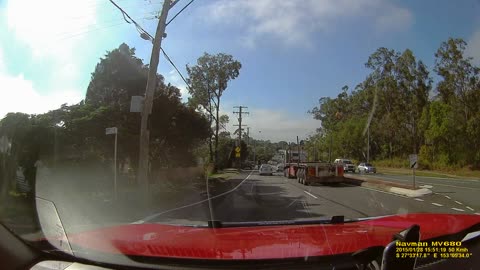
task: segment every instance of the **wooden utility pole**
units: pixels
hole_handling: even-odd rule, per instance
[[[297,165],[299,168],[300,160],[300,148],[299,139],[297,135],[297,146],[298,158]]]
[[[238,123],[239,129],[238,128],[239,133],[239,141],[238,146],[241,150],[242,134],[242,114],[249,114],[249,112],[246,112],[242,110],[247,108],[249,107],[243,106],[236,106],[233,108],[237,108],[240,110],[237,112],[235,111],[232,113],[240,115],[239,116],[238,120],[239,124]],[[240,153],[240,157],[238,157],[239,163],[238,161],[239,167],[240,170],[241,168],[241,151]]]
[[[153,41],[153,46],[149,66],[148,78],[146,88],[144,103],[141,117],[140,140],[138,176],[138,181],[145,189],[145,191],[148,191],[149,155],[149,145],[150,141],[149,132],[149,125],[150,115],[152,111],[154,93],[157,83],[157,70],[158,66],[162,39],[164,38],[167,17],[169,10],[179,1],[165,0],[162,9],[156,31],[155,37]]]

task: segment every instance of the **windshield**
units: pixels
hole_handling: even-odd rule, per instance
[[[257,1],[229,0],[199,1],[111,0],[45,1],[7,0],[0,2],[0,222],[27,241],[59,238],[57,232],[47,226],[61,226],[74,254],[79,247],[99,251],[104,245],[84,239],[100,240],[126,247],[134,239],[155,239],[170,248],[188,245],[188,233],[177,228],[211,229],[215,227],[259,228],[273,223],[284,229],[307,223],[337,228],[339,220],[360,227],[301,234],[304,238],[316,233],[326,237],[359,237],[359,246],[368,244],[360,238],[378,239],[383,246],[392,238],[389,230],[381,237],[365,219],[418,214],[444,215],[455,223],[458,215],[480,217],[480,5],[478,1],[352,1]],[[190,239],[226,246],[263,239],[262,246],[303,247],[304,251],[263,253],[267,258],[304,255],[315,242],[289,236],[284,232],[251,231],[241,239],[209,238],[202,234]],[[226,259],[261,255],[253,246],[250,251],[233,249],[207,256]],[[79,237],[79,233],[99,233],[103,237]],[[411,216],[412,223],[434,219]],[[185,242],[175,241],[173,233],[185,236]],[[88,256],[89,252],[76,252],[76,256]],[[325,250],[320,252],[338,253],[335,248]]]

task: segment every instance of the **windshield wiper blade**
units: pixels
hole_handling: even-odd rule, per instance
[[[322,224],[339,224],[347,222],[353,222],[357,220],[345,220],[344,216],[334,216],[327,219],[316,219],[294,220],[290,220],[258,221],[236,222],[224,222],[216,220],[212,221],[208,221],[208,228],[218,228],[239,227],[249,227],[264,226],[287,225],[299,225]]]

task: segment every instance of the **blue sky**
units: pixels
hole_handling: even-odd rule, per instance
[[[434,62],[434,52],[447,37],[462,37],[469,43],[467,53],[480,63],[480,2],[475,0],[456,1],[440,0],[419,1],[367,0],[317,0],[289,1],[267,0],[197,0],[166,28],[168,35],[162,46],[186,76],[185,64],[193,65],[202,52],[231,54],[243,64],[239,77],[230,83],[222,101],[222,111],[231,116],[230,131],[236,120],[232,114],[233,106],[242,105],[249,107],[250,115],[244,119],[254,137],[265,139],[294,141],[296,134],[302,138],[313,132],[321,124],[306,113],[324,96],[335,96],[345,84],[352,88],[364,79],[368,71],[364,65],[370,54],[382,46],[400,51],[409,48],[432,69]],[[64,103],[75,103],[83,98],[92,72],[100,57],[123,42],[137,48],[137,55],[148,63],[152,44],[141,39],[133,26],[124,22],[119,11],[108,0],[46,0],[42,1],[6,0],[0,2],[0,102],[0,116],[10,111],[33,113],[45,112]],[[157,0],[116,0],[119,4],[153,35],[157,22],[150,17],[161,8],[162,2]],[[182,89],[186,100],[185,86],[173,69],[162,57],[160,61],[159,71],[168,81]],[[180,0],[170,14],[174,14],[189,1]]]

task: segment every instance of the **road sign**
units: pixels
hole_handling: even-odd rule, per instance
[[[142,112],[143,110],[144,97],[142,96],[133,96],[131,97],[130,112]]]
[[[117,127],[113,127],[109,128],[106,128],[106,135],[115,134],[117,134]]]
[[[236,158],[240,158],[241,157],[240,152],[237,152],[235,155]]]
[[[241,152],[241,148],[237,146],[235,149],[235,152],[239,154]]]
[[[413,154],[409,155],[410,164],[410,168],[413,169],[413,168],[416,169],[418,168],[418,155],[416,154]]]

